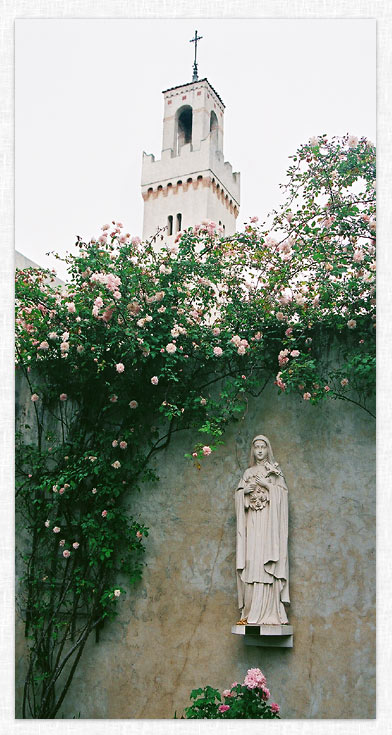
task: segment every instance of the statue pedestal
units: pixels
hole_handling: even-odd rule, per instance
[[[293,627],[290,625],[233,625],[231,631],[234,634],[243,636],[244,644],[249,645],[267,647],[282,647],[293,648]]]

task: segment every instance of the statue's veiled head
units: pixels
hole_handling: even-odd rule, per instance
[[[267,448],[267,458],[268,462],[273,463],[275,462],[270,442],[266,436],[262,435],[258,435],[253,438],[251,446],[249,466],[254,466],[256,463],[256,459],[254,449],[255,442],[264,442]]]

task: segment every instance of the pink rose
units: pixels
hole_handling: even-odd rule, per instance
[[[79,544],[78,542],[74,542],[72,545],[75,550],[79,548]]]
[[[327,392],[331,391],[330,390],[330,388],[327,384],[325,387],[324,385],[324,390]]]
[[[53,528],[53,532],[55,533],[59,533],[61,529],[59,529],[61,528],[56,526]]]
[[[97,492],[97,488],[92,488],[92,494],[96,494]]]
[[[33,395],[32,393],[31,400],[33,402],[37,402],[39,400],[39,396],[35,393]]]
[[[121,441],[119,446],[120,446],[121,449],[124,450],[127,448],[127,442],[125,441]]]
[[[212,451],[210,447],[206,445],[207,446],[203,446],[202,450],[204,455],[206,456],[210,455]]]
[[[237,353],[240,355],[244,355],[246,353],[246,349],[245,345],[240,345],[237,350]]]
[[[137,401],[133,400],[131,400],[129,404],[129,406],[131,409],[135,409],[139,406],[138,405]]]
[[[218,336],[220,333],[220,329],[216,327],[216,328],[213,329],[212,332],[214,336]]]
[[[125,369],[125,368],[124,364],[120,362],[121,363],[116,364],[116,371],[119,373],[123,373]]]
[[[113,592],[114,596],[118,598],[121,594],[121,591],[119,589],[115,589],[117,590],[113,590],[115,591]]]
[[[74,302],[66,302],[66,304],[65,304],[69,313],[75,313],[76,309]]]
[[[71,554],[72,553],[68,550],[66,548],[63,552],[63,556],[66,558],[69,558]]]
[[[157,385],[159,381],[157,376],[153,376],[151,379],[151,384],[153,385]]]
[[[112,463],[112,467],[116,469],[120,468],[121,467],[121,463],[117,460],[116,461]]]
[[[118,396],[114,394],[111,396],[110,397],[110,402],[114,403],[117,402],[118,398]]]
[[[277,713],[280,711],[280,706],[276,703],[271,703],[270,707],[272,712]]]
[[[197,458],[198,454],[197,452],[193,452],[192,455],[194,458]]]
[[[101,514],[103,518],[104,516],[104,519],[107,515],[107,510],[103,510]]]
[[[218,708],[218,711],[222,713],[225,712],[230,709],[230,706],[225,704],[220,704]]]
[[[343,378],[341,381],[342,388],[343,387],[345,387],[348,383],[349,382],[347,378]]]
[[[65,545],[65,539],[63,539],[59,541],[59,546],[62,547]]]
[[[290,336],[292,334],[293,330],[290,326],[285,332],[286,337],[287,336]]]
[[[303,394],[303,399],[306,400],[310,400],[311,396],[312,395],[308,392],[307,392]]]
[[[49,343],[46,341],[42,341],[44,342],[41,342],[38,348],[38,349],[42,350],[46,350],[45,351],[49,349]]]
[[[286,320],[285,319],[285,315],[281,312],[280,311],[276,313],[276,318],[280,321]]]
[[[347,324],[348,328],[353,329],[357,328],[356,327],[356,321],[352,319],[347,322]]]
[[[223,353],[223,351],[221,347],[217,346],[215,348],[214,346],[213,352],[216,357],[220,357]]]
[[[297,349],[293,350],[292,350],[290,354],[291,354],[292,357],[298,357],[300,353],[299,350],[295,350]]]
[[[225,689],[224,691],[223,689],[222,695],[225,697],[233,697],[234,695],[231,691],[230,689]]]
[[[177,349],[175,344],[171,342],[166,345],[166,350],[169,354],[173,354],[175,353]]]
[[[67,399],[67,394],[65,393],[61,393],[59,397],[60,401],[66,401]]]
[[[136,534],[136,536],[139,540],[142,539],[143,535],[140,531],[137,531]]]
[[[201,398],[200,400],[200,404],[203,406],[205,406],[207,402],[208,401],[204,398]]]
[[[257,216],[253,216],[250,218],[250,222],[253,223],[257,223],[259,218]]]

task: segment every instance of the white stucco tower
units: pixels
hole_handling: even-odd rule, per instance
[[[156,160],[154,155],[143,153],[141,186],[144,206],[143,239],[147,239],[154,235],[159,228],[166,227],[165,240],[169,242],[174,239],[178,231],[200,223],[204,219],[212,220],[223,227],[226,235],[234,234],[240,203],[240,173],[233,173],[231,164],[223,160],[224,103],[206,78],[163,91],[164,100],[163,138],[161,160]]]

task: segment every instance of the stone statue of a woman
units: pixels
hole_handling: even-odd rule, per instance
[[[258,625],[263,624],[273,624],[280,625],[288,622],[284,603],[289,603],[288,568],[288,491],[282,472],[274,458],[269,440],[264,435],[258,435],[253,439],[251,447],[250,466],[245,471],[239,483],[235,496],[237,528],[236,564],[237,574],[238,596],[241,618],[238,624]]]

